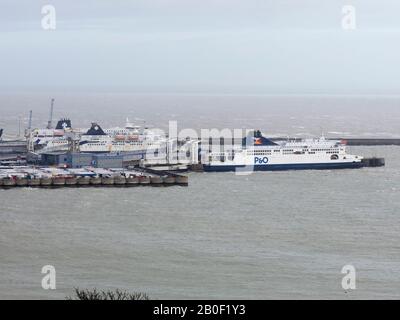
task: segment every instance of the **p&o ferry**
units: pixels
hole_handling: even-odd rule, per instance
[[[221,152],[211,152],[207,155],[203,165],[204,171],[235,171],[239,170],[246,171],[298,170],[301,169],[330,169],[359,168],[363,166],[362,156],[348,154],[346,150],[346,141],[340,140],[328,140],[323,137],[316,139],[308,139],[292,141],[273,141],[262,136],[261,131],[257,131],[243,139],[241,147]]]

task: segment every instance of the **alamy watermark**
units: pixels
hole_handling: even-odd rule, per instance
[[[41,21],[41,25],[43,30],[55,30],[56,28],[56,10],[54,6],[49,4],[48,5],[44,5],[41,9],[42,18]]]
[[[355,30],[357,26],[356,21],[356,9],[354,6],[350,5],[344,5],[342,8],[342,15],[341,25],[343,30]]]
[[[42,17],[41,21],[41,25],[43,30],[55,30],[57,25],[57,21],[56,10],[55,6],[50,4],[45,4],[47,5],[42,6],[41,11]],[[357,28],[356,11],[355,6],[347,4],[342,7],[342,11],[341,24],[342,29],[347,31],[350,30],[354,30]]]
[[[356,288],[356,270],[354,266],[349,264],[344,266],[343,267],[341,271],[342,274],[346,274],[345,275],[342,279],[341,285],[342,285],[343,290],[355,290]]]
[[[222,129],[200,129],[199,132],[191,128],[186,128],[178,131],[178,125],[176,121],[169,121],[168,133],[161,129],[151,129],[152,133],[161,141],[167,141],[165,148],[160,148],[154,149],[152,140],[148,141],[144,141],[145,156],[146,160],[166,158],[169,163],[209,163],[214,160],[234,164],[235,153],[238,149],[252,147],[257,144],[257,139],[262,139],[254,137],[256,130],[252,129],[230,129],[226,128]],[[249,174],[254,170],[254,164],[242,165],[235,168],[235,172],[240,175]],[[266,157],[259,159],[260,164],[265,164],[267,160]]]
[[[44,290],[55,290],[56,288],[56,271],[54,266],[50,265],[46,265],[42,267],[41,273],[45,275],[42,278],[41,285]]]

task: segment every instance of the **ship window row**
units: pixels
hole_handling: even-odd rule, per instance
[[[151,143],[145,144],[131,144],[125,143],[127,144],[116,143],[112,143],[113,146],[120,146],[118,147],[125,146],[152,146],[155,145]]]
[[[128,145],[126,144],[135,145],[157,145],[153,143],[140,144],[138,143],[120,143],[116,142],[118,143],[113,142],[112,144],[115,145]],[[107,144],[103,142],[104,143],[87,143],[87,145],[92,146],[102,146]],[[67,143],[65,142],[58,142],[61,143]]]
[[[315,154],[315,152],[325,152],[330,154],[334,154],[339,152],[339,150],[335,149],[334,150],[330,149],[303,149],[302,152],[307,152],[310,154]],[[248,151],[248,155],[262,155],[271,154],[272,152],[271,150],[265,150],[263,151]],[[283,154],[291,154],[295,151],[292,149],[286,149],[282,150]],[[281,150],[274,150],[273,152],[276,153],[281,152]]]
[[[311,151],[323,151],[321,152],[326,151],[331,151],[336,153],[339,151],[335,149],[336,150],[333,150],[329,148],[330,149],[311,149]]]
[[[271,151],[269,150],[265,150],[263,151],[248,151],[248,155],[270,155],[271,153]]]

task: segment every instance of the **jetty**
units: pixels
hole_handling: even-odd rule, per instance
[[[145,169],[106,169],[89,167],[73,169],[67,169],[52,167],[14,166],[2,166],[0,169],[0,188],[5,189],[24,187],[46,188],[77,187],[123,187],[146,186],[155,186],[159,187],[166,186],[188,186],[188,176],[171,172],[155,171],[150,172]]]
[[[400,138],[327,138],[327,140],[337,140],[346,141],[347,146],[400,146]],[[299,138],[277,137],[273,137],[270,141],[283,141],[287,140],[294,141],[298,141],[302,140]]]
[[[367,157],[362,159],[362,163],[364,167],[381,167],[385,166],[385,158],[373,157]]]

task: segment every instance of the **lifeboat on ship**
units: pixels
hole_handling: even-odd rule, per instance
[[[139,137],[138,135],[129,135],[128,138],[129,141],[138,141]]]
[[[125,141],[125,138],[127,138],[123,135],[116,135],[115,138],[116,141]]]

